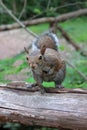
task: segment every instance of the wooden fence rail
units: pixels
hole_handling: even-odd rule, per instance
[[[35,90],[33,88],[31,93],[29,89],[26,89],[26,83],[13,82],[12,84],[0,85],[0,122],[15,122],[20,123],[26,125],[44,126],[58,128],[66,129],[81,130],[87,130],[87,90],[76,89],[70,90],[66,89],[60,90],[58,91],[54,89],[56,93],[49,93],[48,92],[42,95],[41,94],[40,92]],[[52,92],[52,90],[53,89],[48,89],[45,91],[47,91],[51,90],[50,92]]]

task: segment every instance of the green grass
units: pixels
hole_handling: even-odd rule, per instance
[[[68,65],[67,67],[67,71],[65,81],[63,83],[64,86],[68,88],[78,88],[76,87],[81,88],[87,88],[87,81],[84,81],[84,80],[74,69],[69,67]],[[85,66],[83,71],[83,65],[85,64],[80,64],[76,65],[79,67],[77,67],[79,71],[80,70],[83,74],[87,76],[87,72],[86,74],[87,71],[87,69]],[[87,64],[87,60],[85,63]]]
[[[49,29],[49,25],[46,23],[44,24],[35,25],[28,28],[33,31],[35,33],[39,35],[40,34],[48,30]]]
[[[75,19],[67,21],[63,23],[61,23],[61,25],[67,32],[78,44],[81,43],[85,44],[86,46],[87,38],[87,21],[86,23],[87,18],[77,18],[79,19]],[[20,73],[21,70],[26,68],[27,66],[28,68],[27,62],[26,64],[25,54],[21,54],[21,55],[16,56],[10,59],[6,59],[0,60],[0,82],[6,83],[4,82],[10,82],[4,79],[5,75],[13,74],[17,74]],[[67,71],[65,81],[63,83],[64,86],[68,88],[77,88],[75,87],[87,88],[87,82],[84,81],[82,77],[78,75],[78,74],[75,70],[68,66],[67,67]],[[77,66],[78,70],[79,70],[87,76],[87,58],[83,57],[77,52],[73,54],[73,58],[74,57],[71,61],[73,63]],[[34,32],[38,34],[40,34],[47,30],[48,30],[48,24],[39,24],[41,25],[37,25],[29,27],[29,29],[30,29]],[[14,64],[17,60],[23,60],[23,63],[19,66],[15,67]],[[52,82],[48,83],[44,82],[43,85],[47,87],[49,86],[53,87],[54,85],[54,83]],[[25,81],[30,82],[35,82],[32,76],[31,78],[25,79]],[[61,50],[64,50],[64,47],[60,46]],[[60,36],[59,32],[58,35]],[[31,74],[29,73],[28,73],[29,75]]]
[[[24,54],[20,54],[22,55],[19,55],[13,58],[6,59],[0,60],[0,82],[9,82],[6,80],[4,80],[5,75],[16,74],[17,74],[23,69],[27,67],[26,59],[25,58]],[[19,66],[15,67],[14,64],[17,60],[23,60],[23,63]]]
[[[87,21],[86,23],[87,18],[85,17],[81,17],[83,18],[79,18],[66,21],[65,22],[60,24],[63,28],[70,36],[75,42],[79,44],[79,42],[83,43],[84,45],[87,41]]]

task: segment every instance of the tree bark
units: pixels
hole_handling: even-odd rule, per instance
[[[57,18],[51,17],[49,17],[41,18],[33,20],[29,20],[22,22],[25,26],[36,25],[37,24],[46,23],[50,23],[55,22],[55,18],[58,23],[61,22],[63,22],[69,19],[74,18],[87,14],[87,9],[79,9],[81,10],[74,11],[69,13],[63,14],[59,16],[55,17]],[[22,26],[17,23],[13,23],[15,24],[5,25],[0,26],[0,31],[7,30],[9,30],[19,28]]]
[[[33,92],[25,91],[22,89],[16,89],[16,87],[26,88],[27,87],[23,84],[25,83],[19,83],[15,82],[15,84],[1,85],[0,86],[0,122],[9,122],[20,123],[25,125],[40,126],[44,126],[56,128],[66,129],[87,130],[87,94],[81,94],[77,92],[76,94],[72,93],[68,93],[54,94],[56,93],[48,94],[46,93],[42,95],[38,92]],[[8,88],[9,85],[14,88]]]
[[[15,15],[17,13],[17,9],[16,0],[12,0],[13,12]]]

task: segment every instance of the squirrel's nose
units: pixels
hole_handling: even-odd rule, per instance
[[[35,69],[36,65],[34,64],[30,64],[30,67],[33,69]]]

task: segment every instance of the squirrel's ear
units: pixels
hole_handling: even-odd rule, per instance
[[[27,48],[25,46],[24,49],[27,54],[29,54],[29,52]]]
[[[41,47],[41,54],[44,55],[46,48],[45,44],[44,46]]]

